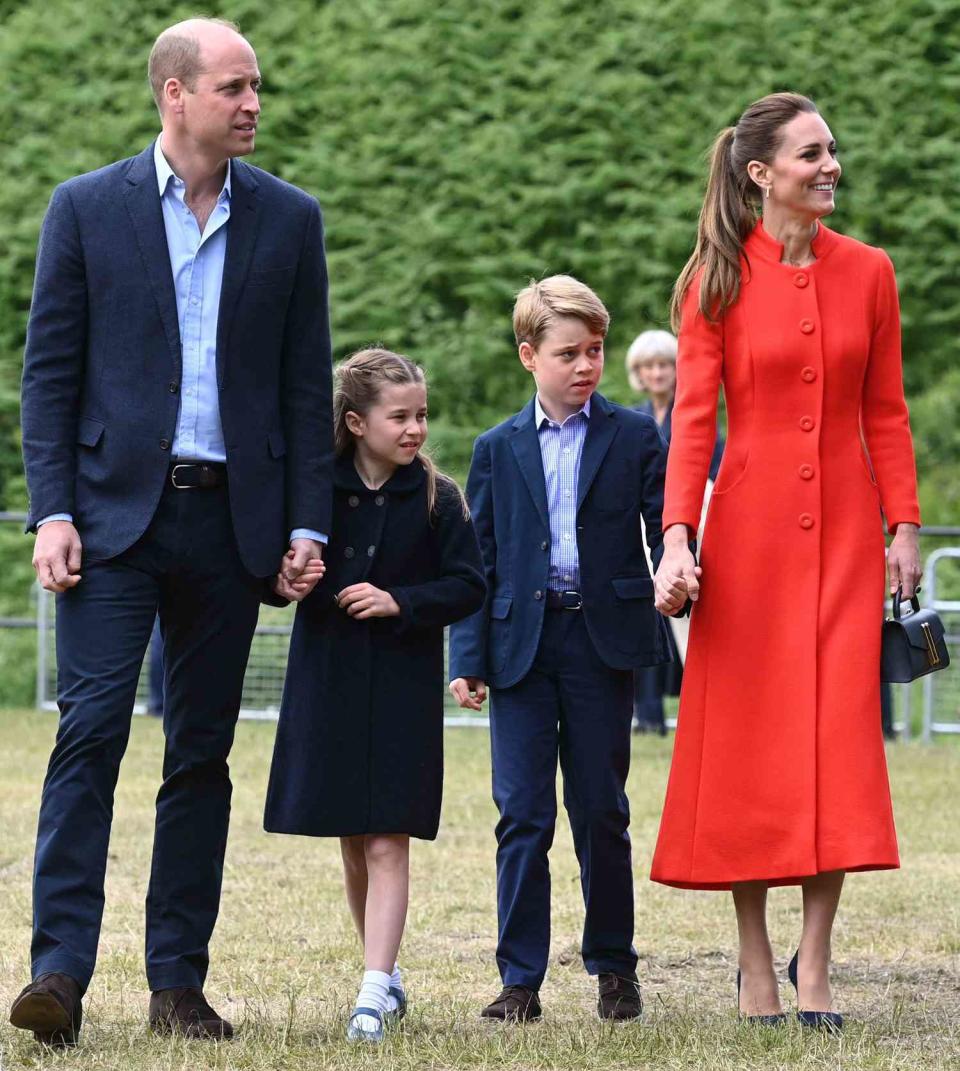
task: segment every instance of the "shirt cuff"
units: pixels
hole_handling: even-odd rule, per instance
[[[326,545],[328,541],[328,536],[311,529],[297,528],[292,531],[290,535],[290,542],[296,539],[311,539],[321,544]]]
[[[39,528],[44,524],[51,521],[65,521],[73,523],[73,516],[67,513],[56,513],[47,516],[37,522],[35,527]]]

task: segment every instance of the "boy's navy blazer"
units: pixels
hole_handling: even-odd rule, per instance
[[[624,670],[669,661],[664,622],[654,607],[653,586],[642,542],[641,515],[655,564],[662,555],[662,507],[667,447],[652,417],[625,408],[593,394],[578,481],[577,539],[584,615],[588,632],[601,659],[612,668]],[[519,414],[477,437],[466,491],[484,559],[489,594],[482,610],[451,627],[450,677],[478,677],[497,688],[508,688],[523,678],[533,663],[542,629],[551,545],[547,495],[533,398]]]
[[[30,497],[28,528],[52,513],[72,513],[87,558],[109,559],[123,552],[141,536],[152,519],[169,471],[180,401],[181,349],[178,315],[152,144],[137,156],[70,180],[55,189],[41,232],[24,364],[22,406],[23,449]],[[234,532],[243,563],[254,576],[274,575],[294,527],[330,532],[332,488],[331,352],[327,308],[327,280],[321,215],[316,199],[264,171],[235,159],[217,337],[217,375]]]

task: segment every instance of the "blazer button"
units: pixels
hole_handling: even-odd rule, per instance
[[[801,332],[808,335],[813,333],[815,329],[815,325],[813,321],[809,319],[804,319],[800,321],[800,328]]]
[[[814,469],[812,465],[808,464],[803,464],[798,468],[798,473],[801,479],[808,480],[812,479],[814,475]]]
[[[801,289],[807,287],[809,280],[808,276],[802,272],[797,272],[794,277],[794,282],[795,286]]]
[[[355,551],[353,547],[347,546],[344,550],[344,555],[347,559],[351,559],[355,556]]]
[[[164,451],[169,450],[171,445],[169,440],[164,438],[159,441],[159,445],[160,449]]]
[[[367,556],[372,558],[375,554],[376,548],[373,544],[367,547]]]
[[[812,431],[815,427],[815,422],[813,418],[809,416],[803,416],[799,422],[799,426],[803,431],[808,432]]]
[[[374,500],[377,506],[383,506],[385,499],[383,495],[377,495]]]
[[[168,385],[168,391],[173,394],[177,393],[179,389],[179,384],[175,381],[171,381]]]
[[[802,369],[800,374],[803,381],[809,383],[814,382],[817,378],[817,372],[813,367],[807,366]]]
[[[810,529],[814,527],[815,521],[813,516],[807,512],[800,515],[799,520],[800,527],[804,529]]]
[[[534,600],[538,601],[542,600],[543,596],[543,592],[540,590],[534,591]]]
[[[548,540],[543,540],[540,545],[541,550],[545,551],[549,549],[550,544]]]
[[[348,499],[348,504],[352,507],[357,507],[359,504],[359,497],[355,495],[351,495]]]

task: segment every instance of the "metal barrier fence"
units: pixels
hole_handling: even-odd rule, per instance
[[[960,595],[960,547],[944,547],[931,551],[926,560],[921,603],[937,610],[945,624],[952,665],[944,672],[933,674],[912,685],[895,685],[897,727],[905,738],[911,735],[914,702],[922,702],[922,738],[929,741],[934,734],[960,733],[960,601],[944,598],[944,589]],[[276,719],[281,699],[293,611],[262,607],[251,650],[243,691],[241,717],[257,719]],[[37,707],[56,710],[56,664],[53,595],[38,589],[36,618],[0,618],[0,628],[37,628]],[[445,698],[445,724],[485,726],[488,718],[459,710],[447,694]],[[921,530],[921,537],[960,540],[960,527],[930,527]],[[148,690],[147,668],[145,663],[138,686],[135,711],[146,711]],[[0,513],[0,521],[25,521],[22,514]]]

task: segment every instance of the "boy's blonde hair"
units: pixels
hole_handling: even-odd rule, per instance
[[[356,352],[336,366],[334,373],[334,392],[333,403],[335,452],[339,457],[354,448],[354,438],[347,425],[346,416],[349,411],[362,416],[378,402],[384,386],[418,384],[426,387],[425,377],[421,368],[409,358],[381,347],[370,347]],[[428,513],[433,516],[436,508],[438,491],[442,489],[459,497],[464,516],[469,517],[469,511],[462,491],[453,479],[439,471],[431,456],[421,447],[416,458],[425,470],[427,481]]]
[[[563,317],[571,317],[581,320],[591,330],[605,337],[610,324],[610,316],[602,301],[590,287],[570,275],[555,275],[539,281],[533,281],[518,293],[513,312],[513,327],[517,345],[526,342],[536,348],[556,319]]]

